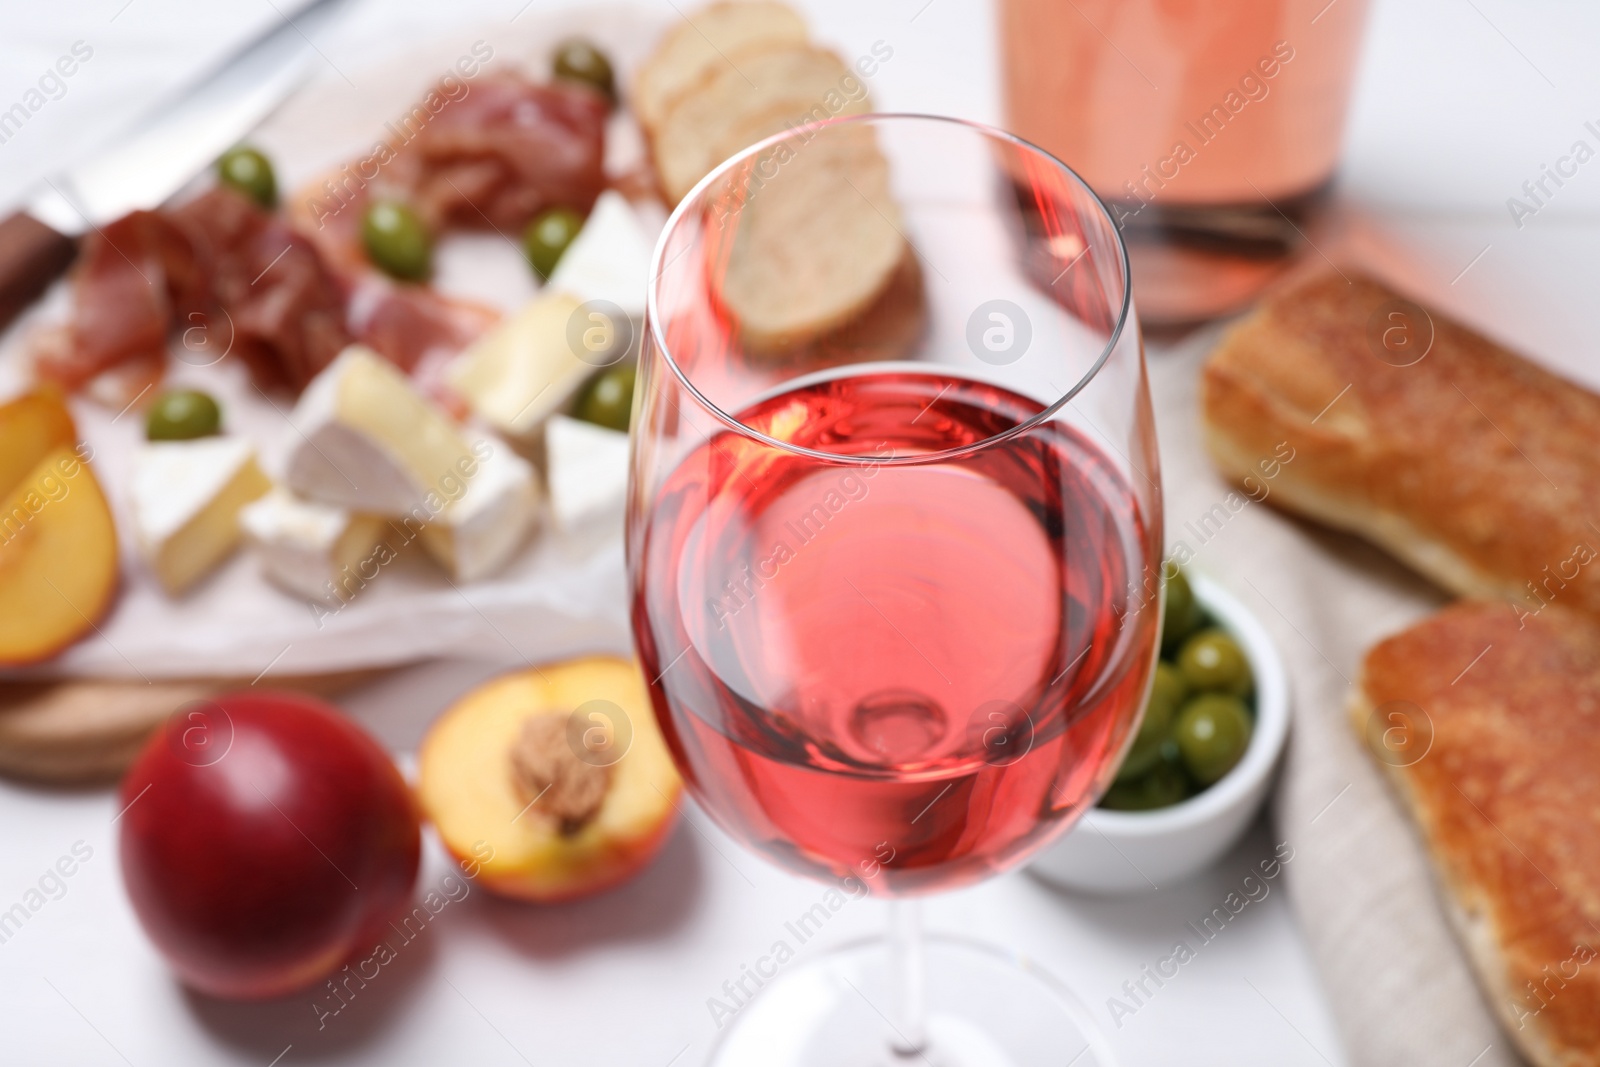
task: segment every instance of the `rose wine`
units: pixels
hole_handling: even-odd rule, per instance
[[[1017,863],[1092,805],[1114,771],[1144,698],[1158,619],[1140,584],[1151,562],[1158,519],[1141,513],[1125,476],[1090,439],[1052,420],[960,458],[918,463],[903,460],[986,441],[1041,412],[1040,404],[995,386],[932,373],[864,373],[796,387],[745,410],[738,421],[776,439],[857,462],[812,458],[730,431],[717,432],[679,462],[633,530],[635,633],[661,725],[690,786],[729,832],[791,870],[827,877],[858,876],[876,893],[907,894],[975,881]]]
[[[1005,0],[1001,5],[1007,118],[1014,130],[1060,157],[1104,195],[1128,202],[1214,204],[1290,198],[1310,191],[1326,181],[1336,162],[1366,5],[1365,0],[1227,0],[1082,0],[1076,5],[1050,0]]]

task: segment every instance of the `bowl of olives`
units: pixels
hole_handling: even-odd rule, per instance
[[[1098,893],[1121,893],[1163,887],[1206,868],[1237,842],[1249,826],[1265,798],[1288,734],[1290,697],[1282,663],[1267,631],[1243,604],[1205,575],[1168,566],[1160,652],[1140,726],[1099,806],[1085,813],[1078,826],[1035,858],[1031,870],[1047,880],[1069,888]]]

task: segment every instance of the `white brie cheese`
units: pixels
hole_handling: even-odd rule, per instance
[[[637,324],[644,316],[653,244],[626,198],[614,190],[607,190],[600,195],[579,233],[562,254],[547,283],[552,290],[570,293],[582,301],[605,301],[616,305]]]
[[[463,480],[465,488],[461,495],[448,503],[422,531],[423,546],[456,580],[470,582],[491,575],[505,565],[524,541],[538,514],[539,494],[533,467],[502,441],[487,440],[474,444],[473,451],[480,459],[474,472]]]
[[[246,539],[253,548],[266,575],[281,586],[308,599],[330,601],[346,599],[345,586],[358,580],[347,575],[357,575],[362,585],[372,577],[363,566],[382,539],[387,523],[381,518],[301,499],[280,488],[245,507],[239,517]]]
[[[166,590],[173,595],[187,589],[224,559],[234,549],[240,537],[239,512],[247,504],[267,492],[272,485],[256,463],[254,449],[248,440],[228,437],[210,437],[191,440],[147,443],[136,456],[131,484],[131,504],[137,544]]]
[[[346,349],[307,386],[291,417],[296,432],[288,459],[287,483],[299,496],[351,510],[398,518],[413,514],[429,500],[442,498],[474,461],[464,439],[451,420],[424,398],[407,377],[371,349],[354,344]]]
[[[573,532],[593,522],[620,524],[626,498],[629,467],[629,443],[627,434],[563,416],[555,416],[546,427],[548,483],[552,511],[557,526],[564,532]]]
[[[582,302],[569,293],[543,292],[468,348],[446,373],[450,385],[469,401],[477,415],[503,434],[527,439],[550,414],[560,410],[605,359],[597,360],[581,347],[585,324],[577,321]],[[575,355],[575,346],[586,358]]]

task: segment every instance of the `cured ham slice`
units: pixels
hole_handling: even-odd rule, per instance
[[[259,383],[299,391],[351,341],[359,339],[408,372],[436,365],[474,339],[493,319],[493,313],[415,285],[396,284],[374,273],[359,242],[361,217],[374,197],[392,197],[409,202],[436,236],[455,226],[517,234],[539,212],[558,205],[587,213],[605,184],[604,153],[608,104],[597,92],[571,83],[536,83],[514,73],[476,78],[465,94],[431,91],[384,145],[292,199],[288,217],[271,214],[233,190],[220,187],[171,210],[131,213],[85,239],[73,280],[73,311],[69,325],[37,342],[34,359],[40,375],[76,389],[116,368],[160,371],[170,337],[179,329],[185,347],[217,360],[225,354],[246,360]]]
[[[373,199],[399,199],[409,203],[435,235],[449,228],[496,229],[513,237],[543,209],[560,206],[586,213],[605,185],[604,157],[607,103],[597,92],[572,83],[536,83],[518,75],[505,74],[474,80],[468,93],[450,100],[438,90],[430,92],[399,127],[389,126],[395,136],[366,157],[341,166],[305,188],[288,208],[297,226],[317,240],[325,255],[341,267],[365,260],[359,237],[361,216]],[[436,113],[424,105],[436,101]]]
[[[468,95],[444,109],[400,150],[394,163],[399,184],[410,189],[412,206],[437,230],[452,225],[477,229],[492,227],[518,233],[538,212],[561,205],[586,214],[604,185],[604,136],[608,107],[603,97],[586,87],[562,82],[540,84],[512,75],[479,78]]]
[[[261,383],[285,385],[297,393],[352,340],[345,321],[345,301],[339,282],[310,241],[286,223],[230,189],[219,187],[169,212],[170,219],[187,235],[209,274],[212,307],[208,312],[208,343],[230,343],[232,353],[246,360]]]
[[[398,284],[371,273],[358,281],[349,301],[347,325],[356,338],[407,372],[414,372],[425,360],[440,360],[458,353],[498,318],[495,310],[453,299],[418,285]]]
[[[38,353],[37,364],[40,375],[74,389],[107,369],[129,361],[151,361],[165,352],[167,335],[176,316],[203,309],[206,302],[205,274],[186,235],[158,212],[136,211],[88,234],[83,240],[74,277],[74,315],[68,328],[49,337]]]
[[[173,330],[181,330],[183,346],[210,362],[232,355],[246,360],[260,383],[300,389],[349,342],[342,289],[313,245],[282,221],[230,189],[219,187],[177,208],[158,212],[138,211],[117,220],[85,238],[73,279],[73,309],[70,323],[35,346],[35,364],[40,375],[74,389],[126,367],[161,367]]]

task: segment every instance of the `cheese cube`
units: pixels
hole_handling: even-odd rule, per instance
[[[605,301],[615,305],[638,324],[644,316],[653,246],[634,210],[620,193],[610,189],[600,195],[579,233],[561,256],[548,282],[550,290],[573,294],[581,301]]]
[[[269,491],[271,483],[258,466],[251,442],[232,437],[211,437],[192,440],[148,443],[136,456],[131,484],[131,502],[137,545],[167,592],[174,595],[185,591],[229,555],[240,539],[239,513],[244,506]]]
[[[250,504],[240,513],[240,524],[267,577],[286,589],[310,600],[331,601],[341,599],[342,579],[353,572],[364,582],[372,577],[362,565],[371,558],[387,527],[385,519],[301,499],[280,487]]]
[[[447,370],[447,380],[471,405],[475,413],[501,433],[526,440],[549,415],[562,408],[598,366],[586,350],[579,359],[569,338],[569,330],[577,330],[581,341],[582,323],[576,322],[582,303],[572,294],[545,291],[468,348]]]
[[[629,469],[629,443],[627,434],[563,416],[556,416],[546,427],[548,482],[552,512],[557,526],[564,532],[572,532],[597,521],[620,524],[625,504]]]
[[[424,547],[456,580],[470,582],[491,575],[505,565],[524,541],[537,515],[539,495],[533,467],[502,441],[485,441],[475,444],[473,450],[481,459],[475,472],[463,479],[465,488],[461,495],[447,504],[421,531]]]
[[[450,420],[418,391],[404,374],[369,348],[354,344],[343,351],[304,391],[291,417],[296,433],[288,459],[287,483],[298,495],[337,507],[391,517],[409,515],[426,500],[445,491],[473,461],[465,439]]]

